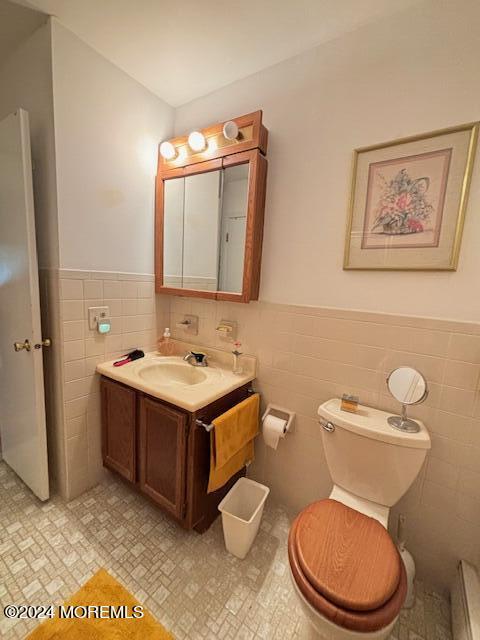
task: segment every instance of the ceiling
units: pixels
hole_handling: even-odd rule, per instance
[[[8,0],[0,0],[0,65],[23,39],[24,39],[40,26],[46,20],[45,16],[40,13],[7,1]]]
[[[32,6],[57,17],[61,22],[108,59],[173,106],[178,106],[317,45],[389,14],[406,9],[421,0],[292,0],[121,0],[15,0],[21,4]]]

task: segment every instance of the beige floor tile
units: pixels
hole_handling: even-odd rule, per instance
[[[5,464],[0,462],[0,607],[10,604],[59,604],[70,596],[102,566],[126,586],[178,640],[281,639],[309,640],[312,636],[297,602],[290,582],[286,543],[292,515],[271,500],[267,504],[258,536],[247,558],[243,562],[225,552],[220,519],[203,535],[183,530],[145,499],[108,473],[100,485],[67,504],[56,496],[46,503],[39,502]],[[438,596],[427,591],[421,583],[417,583],[417,598],[413,609],[403,611],[391,639],[410,638],[451,640],[449,605]],[[3,640],[22,640],[36,625],[35,621],[7,620],[2,617],[0,621],[0,635]]]

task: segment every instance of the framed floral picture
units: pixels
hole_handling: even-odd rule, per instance
[[[464,125],[355,150],[350,209],[346,237],[344,269],[417,270],[455,270],[458,262],[466,206],[478,136],[479,122]]]

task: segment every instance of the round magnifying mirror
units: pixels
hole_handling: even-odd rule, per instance
[[[392,371],[387,378],[387,385],[392,396],[402,404],[402,412],[400,416],[392,416],[388,418],[389,424],[395,428],[412,433],[420,430],[418,423],[407,417],[407,406],[418,404],[424,401],[428,394],[427,382],[422,374],[411,367],[403,366]]]

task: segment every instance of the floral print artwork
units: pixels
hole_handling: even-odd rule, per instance
[[[374,221],[372,231],[391,235],[423,232],[429,222],[433,209],[427,198],[427,194],[430,183],[429,177],[424,177],[413,179],[409,176],[407,169],[402,168],[393,179],[387,182],[383,175],[379,175],[384,184],[384,189],[377,206],[377,216]]]
[[[379,248],[392,247],[403,248],[438,247],[451,153],[452,149],[444,149],[439,151],[374,163],[370,164],[367,195],[367,199],[362,248]]]

